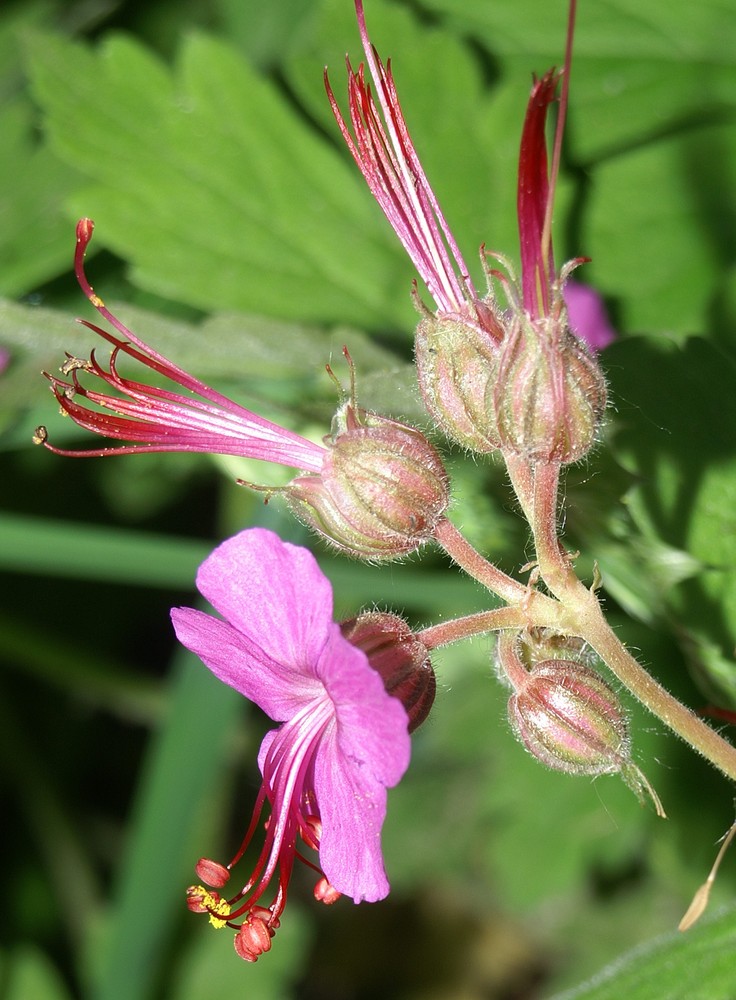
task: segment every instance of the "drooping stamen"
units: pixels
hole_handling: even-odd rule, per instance
[[[301,837],[308,847],[318,851],[321,826],[318,816],[313,813],[312,795],[305,784],[315,749],[332,714],[332,705],[327,700],[307,706],[292,720],[276,732],[263,762],[263,780],[248,828],[236,854],[226,867],[206,859],[199,860],[196,870],[201,879],[217,888],[224,885],[230,872],[244,855],[259,825],[264,806],[268,801],[272,812],[265,824],[265,841],[250,877],[243,887],[226,902],[216,893],[193,886],[190,892],[191,909],[208,913],[218,921],[227,911],[227,926],[244,931],[236,950],[244,957],[265,940],[259,928],[249,929],[260,922],[271,931],[275,930],[286,903],[288,886],[295,859],[301,856],[297,849],[297,837]],[[267,909],[260,905],[260,901],[275,876],[278,880],[276,896]],[[302,859],[323,879],[323,872],[309,860]]]

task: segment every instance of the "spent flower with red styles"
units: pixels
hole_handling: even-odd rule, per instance
[[[358,407],[352,363],[345,349],[351,370],[351,393],[337,411],[331,432],[320,445],[237,404],[165,358],[123,325],[93,290],[84,271],[84,258],[94,227],[90,219],[78,222],[75,262],[77,278],[87,298],[116,334],[84,320],[80,322],[114,347],[106,366],[93,349],[88,360],[68,355],[60,377],[46,373],[60,407],[80,427],[126,444],[79,450],[60,449],[50,443],[46,427],[38,427],[34,440],[56,453],[77,458],[147,452],[196,452],[240,456],[295,468],[301,472],[287,487],[262,488],[268,494],[283,493],[295,514],[339,548],[355,556],[376,559],[392,558],[409,553],[428,540],[449,502],[449,482],[438,452],[421,432],[414,428]],[[126,356],[176,389],[128,378],[119,371],[120,356]]]
[[[562,95],[551,170],[548,164],[545,134],[546,113],[555,99],[562,74],[552,70],[533,84],[523,128],[520,149],[517,206],[521,253],[521,279],[518,284],[505,257],[480,251],[488,289],[479,294],[416,153],[400,104],[390,63],[383,64],[368,36],[362,0],[355,0],[361,40],[372,87],[362,64],[355,71],[347,60],[349,126],[326,76],[328,96],[340,130],[371,191],[406,250],[435,303],[434,313],[414,294],[421,317],[416,333],[415,350],[419,386],[427,409],[446,434],[475,452],[503,451],[537,461],[569,463],[583,457],[594,443],[606,403],[605,381],[592,351],[569,328],[563,291],[569,274],[583,259],[575,259],[556,273],[552,252],[551,217],[567,99],[572,29],[569,33]],[[503,272],[490,267],[487,256],[503,265]],[[502,308],[494,289],[502,289],[506,302]]]

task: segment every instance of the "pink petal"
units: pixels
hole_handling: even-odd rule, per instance
[[[382,857],[380,836],[386,810],[386,788],[395,785],[408,767],[410,752],[407,716],[400,702],[386,693],[379,675],[366,666],[363,654],[346,656],[336,629],[336,639],[326,651],[318,671],[335,706],[336,722],[325,734],[314,762],[314,787],[322,822],[320,862],[327,878],[337,890],[358,902],[382,899],[390,891]]]
[[[610,322],[602,298],[593,288],[574,281],[568,281],[564,288],[564,297],[567,308],[569,325],[573,332],[593,350],[601,350],[617,339],[617,334]]]
[[[170,612],[178,640],[198,656],[217,678],[232,687],[245,697],[254,702],[275,721],[284,721],[291,718],[322,689],[321,682],[288,664],[274,660],[250,637],[242,634],[228,623],[203,612],[188,608],[175,608]]]
[[[199,568],[196,585],[202,594],[223,617],[274,661],[300,671],[307,677],[314,677],[314,669],[332,629],[332,587],[309,550],[282,541],[274,532],[259,528],[252,528],[242,532],[219,545]]]
[[[381,845],[381,830],[386,812],[387,789],[362,770],[360,764],[346,759],[340,754],[335,731],[324,737],[324,751],[314,761],[314,784],[322,822],[322,834],[320,848],[320,864],[329,882],[342,894],[350,897],[356,902],[374,902],[385,897],[390,889],[384,866]]]

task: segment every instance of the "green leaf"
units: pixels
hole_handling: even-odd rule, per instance
[[[678,633],[688,659],[688,665],[700,688],[715,706],[736,709],[736,566],[724,569],[705,569],[696,578],[682,583],[670,597]]]
[[[736,560],[736,462],[730,429],[736,425],[736,404],[733,389],[736,378],[735,358],[702,338],[691,338],[680,344],[656,338],[634,338],[616,344],[606,353],[616,411],[611,437],[614,455],[635,478],[625,498],[629,518],[629,535],[618,532],[628,551],[627,558],[620,548],[614,559],[628,561],[630,580],[634,567],[644,578],[635,590],[613,590],[642,621],[669,620],[679,638],[691,669],[705,695],[719,704],[731,705],[736,694],[736,667],[732,661],[736,639],[736,606],[733,571]],[[629,598],[637,591],[641,600],[638,611]],[[602,552],[603,570],[612,564]]]
[[[62,162],[45,144],[38,142],[36,112],[23,87],[20,39],[27,30],[48,22],[54,9],[54,4],[43,2],[9,4],[0,14],[0,200],[0,295],[22,295],[63,272],[73,248],[73,237],[63,211],[63,201],[81,181],[81,174]]]
[[[208,310],[241,310],[288,319],[380,323],[411,315],[407,284],[395,280],[399,249],[357,193],[358,178],[272,86],[225,43],[195,34],[185,38],[173,73],[132,39],[110,35],[96,52],[54,37],[34,38],[29,48],[35,93],[47,113],[49,134],[57,152],[95,182],[73,200],[76,212],[96,217],[99,242],[133,262],[133,280],[152,292]]]
[[[717,0],[709,0],[683,8],[666,0],[649,0],[645,8],[635,0],[609,0],[578,7],[571,86],[571,119],[574,159],[595,160],[612,150],[639,142],[650,133],[660,134],[674,124],[697,119],[726,107],[735,108],[736,57],[731,40],[736,30],[736,9]],[[428,0],[427,7],[446,16],[451,23],[489,49],[520,80],[562,63],[568,0],[529,0],[523,4],[488,5],[484,0]]]
[[[0,147],[0,213],[3,223],[0,233],[0,294],[16,296],[26,293],[64,272],[73,249],[73,234],[62,209],[63,201],[81,180],[78,172],[64,164],[45,146],[39,146],[34,139],[31,105],[20,98],[0,110],[0,133],[4,137]]]
[[[736,560],[736,463],[729,429],[736,426],[736,360],[705,340],[693,337],[680,345],[658,338],[635,338],[613,345],[606,355],[616,413],[612,445],[617,459],[639,479],[626,501],[639,530],[712,566],[732,566]]]
[[[619,1000],[622,996],[632,1000],[648,1000],[665,997],[669,1000],[732,1000],[734,993],[734,969],[733,944],[736,927],[736,909],[729,907],[719,915],[697,926],[685,934],[674,933],[639,947],[601,972],[588,984],[555,996],[552,1000]]]
[[[721,194],[736,187],[736,140],[732,121],[724,125],[701,127],[613,158],[597,167],[590,206],[589,229],[586,250],[595,260],[591,273],[601,291],[621,298],[623,323],[627,330],[659,332],[678,336],[706,330],[710,308],[722,285],[724,264],[731,258],[728,213]]]

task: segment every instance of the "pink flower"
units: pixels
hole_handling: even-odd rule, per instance
[[[172,618],[179,641],[200,656],[214,675],[253,702],[280,725],[265,735],[258,758],[263,780],[252,819],[241,847],[228,867],[202,860],[197,871],[212,889],[199,886],[189,890],[190,909],[209,913],[215,925],[237,927],[236,951],[251,962],[269,946],[284,907],[299,840],[318,852],[321,871],[315,894],[327,903],[344,894],[359,902],[380,900],[390,891],[382,859],[380,836],[386,809],[386,789],[397,784],[408,766],[410,750],[406,713],[399,700],[387,694],[379,674],[369,666],[367,656],[347,640],[332,619],[332,590],[309,551],[284,542],[267,530],[253,528],[222,543],[200,567],[196,585],[223,618],[186,608],[173,609]],[[215,890],[222,887],[254,836],[263,807],[270,808],[263,847],[250,879],[230,900],[224,901]],[[261,900],[273,879],[277,886],[273,901],[264,907]]]

